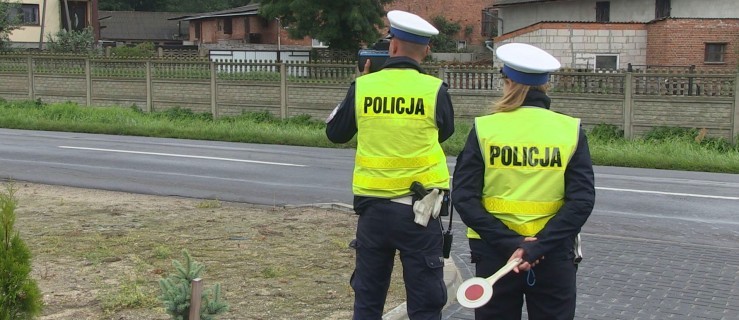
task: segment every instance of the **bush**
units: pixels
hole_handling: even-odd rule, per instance
[[[0,320],[10,320],[31,319],[40,314],[42,307],[42,300],[41,293],[36,282],[29,276],[31,271],[31,252],[20,238],[18,232],[14,230],[15,212],[17,201],[14,196],[16,189],[8,183],[5,192],[0,193]]]
[[[605,141],[612,141],[624,138],[624,131],[618,128],[618,126],[610,124],[601,123],[593,127],[587,135],[595,139],[599,139]]]
[[[128,58],[132,57],[141,58],[153,57],[156,56],[156,48],[152,42],[144,42],[131,47],[127,46],[115,47],[111,49],[111,55],[115,57],[119,57]]]
[[[59,31],[54,35],[49,35],[49,39],[47,44],[47,48],[50,52],[57,53],[73,53],[78,54],[89,53],[93,53],[95,49],[92,28],[88,27],[81,31],[68,31],[63,29]]]
[[[656,127],[644,134],[644,139],[648,141],[654,141],[658,142],[669,141],[680,141],[698,144],[705,149],[722,152],[726,152],[738,150],[738,148],[725,139],[717,137],[707,137],[708,129],[685,128],[677,127]]]
[[[178,107],[174,107],[166,110],[162,112],[156,112],[155,117],[163,118],[170,120],[212,120],[212,114],[207,112],[201,113],[194,113],[191,109]]]

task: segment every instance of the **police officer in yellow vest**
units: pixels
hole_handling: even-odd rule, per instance
[[[443,277],[442,232],[439,214],[442,191],[449,189],[449,170],[440,144],[454,133],[453,109],[446,85],[438,78],[424,74],[420,64],[429,52],[428,44],[431,36],[438,34],[438,30],[417,15],[395,10],[388,13],[390,28],[389,58],[379,71],[361,76],[350,86],[347,96],[328,118],[326,133],[331,142],[346,143],[357,134],[357,146],[353,179],[354,208],[359,217],[356,235],[356,265],[350,283],[355,292],[354,313],[353,319],[381,319],[397,249],[400,253],[407,296],[407,311],[410,319],[441,319],[441,310],[448,299]],[[413,181],[417,181],[430,191],[429,196],[414,200],[409,189]]]
[[[453,205],[467,226],[471,256],[478,277],[488,277],[511,260],[522,257],[523,262],[494,284],[493,297],[489,303],[475,310],[475,319],[521,319],[523,300],[525,296],[529,319],[573,319],[575,312],[577,263],[581,256],[578,251],[580,231],[592,211],[595,198],[594,177],[587,139],[580,125],[580,120],[550,110],[550,98],[546,95],[549,73],[560,68],[560,64],[553,56],[534,46],[518,43],[501,45],[495,52],[504,65],[501,71],[504,80],[503,97],[494,104],[492,114],[476,118],[463,150],[458,156],[453,179]]]

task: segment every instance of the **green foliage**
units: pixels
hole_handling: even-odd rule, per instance
[[[283,28],[287,28],[290,38],[301,39],[307,36],[328,43],[331,49],[340,50],[356,50],[363,44],[372,44],[380,37],[378,30],[384,28],[385,5],[394,0],[359,0],[347,1],[325,0],[261,0],[261,15],[269,20],[279,18]]]
[[[166,311],[173,319],[180,320],[188,319],[191,305],[190,300],[192,290],[191,286],[192,280],[200,278],[201,274],[204,269],[204,265],[194,261],[187,250],[182,250],[185,263],[175,260],[172,262],[176,272],[172,274],[168,277],[159,281],[160,287],[162,294],[159,298],[163,303]],[[200,312],[200,319],[207,320],[215,319],[215,315],[225,313],[228,309],[228,305],[223,299],[220,284],[216,284],[210,289],[203,290],[201,297],[202,300]]]
[[[12,184],[7,184],[5,192],[0,192],[0,320],[13,320],[32,319],[41,313],[42,303],[41,293],[35,281],[30,277],[31,267],[31,252],[20,237],[18,232],[14,230],[16,202],[15,194],[16,190]]]
[[[208,113],[194,113],[191,109],[178,107],[174,107],[166,110],[162,112],[155,112],[153,116],[170,120],[190,120],[194,119],[205,120],[212,120],[212,114]]]
[[[139,58],[152,57],[156,56],[156,48],[152,42],[145,42],[132,46],[127,46],[115,47],[111,49],[111,55],[115,57],[119,57],[126,58],[134,57]]]
[[[50,52],[57,53],[69,53],[80,54],[93,53],[95,49],[93,32],[91,27],[88,27],[81,31],[74,31],[76,30],[68,31],[63,29],[59,31],[54,35],[49,34],[49,39],[47,43],[47,48]]]
[[[20,26],[20,21],[17,14],[13,14],[17,9],[18,4],[7,1],[0,1],[0,17],[3,17],[0,20],[0,51],[4,51],[10,49],[9,36],[16,28],[17,30]]]
[[[647,141],[660,142],[664,142],[679,141],[697,144],[703,148],[710,150],[721,152],[726,152],[739,150],[728,141],[722,138],[710,137],[706,137],[707,130],[701,130],[694,128],[668,127],[655,127],[644,134],[643,139]]]
[[[603,141],[613,141],[619,139],[623,139],[624,133],[618,126],[610,124],[601,123],[593,127],[587,135],[591,138],[599,139]]]
[[[431,24],[435,26],[439,31],[438,35],[431,37],[430,44],[434,52],[457,52],[457,43],[456,38],[461,29],[461,25],[457,22],[451,22],[442,16],[436,16],[431,19]]]

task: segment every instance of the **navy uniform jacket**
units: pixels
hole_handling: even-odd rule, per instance
[[[338,107],[334,116],[327,122],[326,135],[333,143],[345,143],[351,140],[357,132],[356,116],[355,111],[355,83],[352,83],[349,88],[346,97]],[[438,92],[436,103],[436,120],[438,131],[438,140],[440,143],[448,139],[454,132],[454,113],[450,97],[447,90],[449,86],[444,82]],[[416,61],[407,57],[390,57],[383,66],[383,69],[388,68],[413,68],[424,74],[424,71]],[[361,213],[362,209],[377,201],[386,201],[386,199],[375,198],[359,196],[354,196],[354,208],[356,213]]]
[[[487,212],[481,202],[484,179],[484,163],[475,128],[473,127],[462,151],[458,156],[453,177],[452,200],[454,206],[465,224],[475,230],[488,245],[505,254],[511,254],[519,247],[525,250],[524,260],[532,262],[543,256],[555,254],[568,254],[557,250],[568,250],[572,248],[574,237],[588,218],[593,208],[595,199],[594,176],[586,135],[581,128],[577,147],[565,171],[565,203],[556,214],[536,236],[537,242],[523,242],[524,237],[511,230],[500,221]],[[540,107],[548,109],[551,101],[545,93],[535,90],[529,90],[523,105]]]

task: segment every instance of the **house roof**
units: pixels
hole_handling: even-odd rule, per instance
[[[225,10],[204,13],[200,13],[188,16],[182,16],[178,18],[181,20],[187,20],[185,21],[210,18],[217,17],[240,16],[258,15],[260,6],[259,3],[254,3],[248,5]]]
[[[132,11],[99,11],[100,28],[101,40],[173,40],[175,36],[187,32],[187,23],[180,24],[179,22],[170,20],[171,18],[184,15],[180,12],[154,12]]]
[[[496,0],[493,5],[493,7],[498,7],[503,6],[520,4],[529,3],[544,2],[555,1],[557,0]]]

